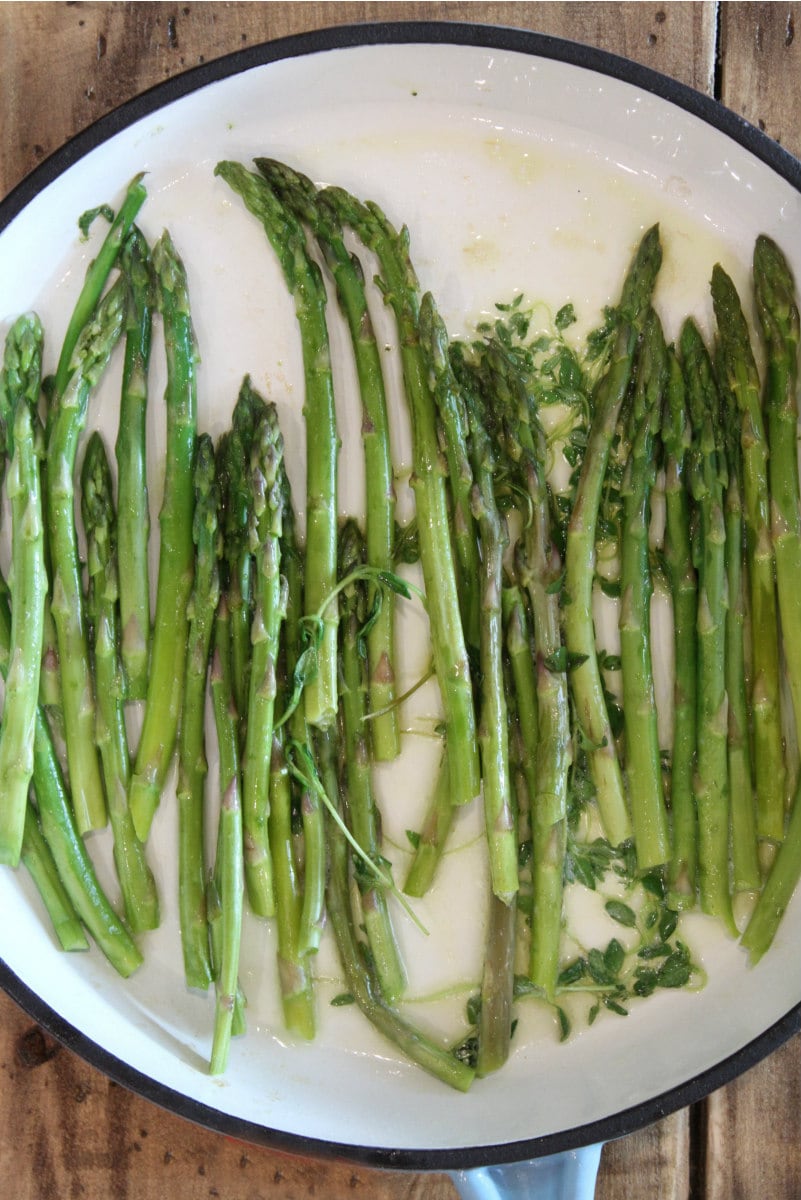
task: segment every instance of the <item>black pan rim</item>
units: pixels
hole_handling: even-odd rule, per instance
[[[801,192],[801,163],[768,136],[713,99],[651,69],[595,47],[514,27],[440,21],[403,21],[344,25],[303,33],[235,51],[159,83],[105,115],[64,144],[29,174],[0,202],[0,233],[44,189],[74,164],[128,126],[188,94],[253,68],[295,57],[363,46],[419,43],[470,46],[509,51],[561,62],[610,77],[660,97],[728,136]],[[801,1029],[801,1002],[736,1052],[686,1082],[631,1107],[591,1123],[555,1133],[503,1144],[450,1148],[397,1149],[332,1142],[277,1130],[222,1113],[146,1076],[105,1049],[59,1016],[0,959],[0,987],[43,1029],[106,1076],[153,1103],[201,1126],[237,1139],[294,1154],[349,1161],[371,1167],[416,1171],[452,1171],[543,1157],[622,1137],[697,1101],[757,1064]]]

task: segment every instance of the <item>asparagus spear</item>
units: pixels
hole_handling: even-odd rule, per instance
[[[118,532],[119,560],[127,566],[119,578],[122,659],[126,678],[126,697],[134,701],[146,698],[150,635],[150,599],[148,553],[150,522],[148,499],[146,454],[146,419],[154,286],[149,248],[140,230],[134,225],[123,244],[120,263],[128,288],[125,347],[118,432],[116,448],[118,499]]]
[[[782,641],[794,711],[797,734],[801,740],[801,552],[801,501],[799,497],[798,438],[799,313],[793,276],[784,255],[773,240],[762,234],[757,240],[754,253],[754,280],[757,308],[766,355],[764,402],[767,424],[771,535],[773,544]]]
[[[250,680],[251,628],[253,613],[253,558],[250,542],[250,527],[253,503],[253,493],[250,466],[255,429],[265,410],[265,402],[252,385],[249,377],[244,377],[232,415],[230,432],[221,439],[218,451],[218,468],[224,500],[222,516],[223,554],[226,562],[227,580],[226,586],[230,616],[233,682],[235,699],[243,726],[241,741],[244,746]]]
[[[494,893],[490,898],[487,943],[481,989],[481,1005],[478,1024],[478,1046],[476,1072],[479,1077],[483,1077],[502,1067],[508,1058],[512,1031],[512,1006],[513,1000],[516,922],[517,909],[515,904],[507,904]]]
[[[307,177],[276,161],[258,158],[255,165],[298,219],[308,224],[334,277],[338,301],[350,331],[362,405],[362,439],[365,461],[366,491],[366,543],[368,564],[378,570],[391,570],[393,557],[395,499],[385,390],[380,355],[367,302],[362,268],[358,258],[346,248],[339,218]],[[369,672],[369,706],[371,713],[373,755],[379,762],[394,759],[400,750],[398,715],[395,705],[394,596],[391,592],[381,595],[381,607],[367,637]],[[370,588],[370,608],[378,595],[374,585]]]
[[[508,541],[507,529],[498,512],[494,494],[495,455],[478,411],[475,405],[470,412],[470,459],[468,467],[472,480],[470,504],[479,528],[482,556],[479,576],[481,629],[480,636],[480,716],[478,734],[481,756],[485,820],[490,860],[490,875],[494,894],[506,904],[511,904],[518,890],[516,830],[513,813],[508,749],[507,716],[502,663],[503,636],[501,606],[503,557]],[[433,387],[440,409],[464,407],[449,359],[447,333],[430,294],[426,293],[422,300],[419,317],[419,334],[422,347],[431,365]],[[460,452],[467,458],[467,445]]]
[[[146,191],[142,183],[143,174],[138,174],[129,183],[123,202],[97,254],[90,264],[82,289],[70,319],[61,350],[55,377],[55,393],[59,396],[63,394],[75,367],[74,352],[84,329],[90,321],[133,223],[146,198]]]
[[[124,706],[125,687],[119,653],[120,637],[118,607],[118,564],[111,475],[101,435],[96,430],[88,441],[81,473],[81,505],[87,549],[88,591],[87,608],[90,620],[96,689],[96,739],[100,752],[114,844],[113,855],[129,928],[136,933],[157,928],[159,923],[159,906],[155,880],[145,858],[144,847],[136,836],[128,804],[130,765]]]
[[[303,785],[297,795],[298,779],[291,773],[290,783],[293,787],[293,804],[300,811],[303,835],[303,858],[302,899],[296,950],[299,956],[315,953],[319,947],[325,920],[325,884],[327,861],[322,805],[315,791]],[[287,585],[287,598],[284,625],[284,650],[286,679],[294,682],[296,673],[302,670],[301,632],[304,559],[296,534],[295,514],[289,480],[282,460],[279,477],[283,501],[282,514],[281,562]],[[292,741],[304,746],[312,744],[302,705],[294,707],[288,718],[288,734]],[[321,735],[322,741],[329,735],[324,731]]]
[[[408,231],[397,232],[375,203],[364,205],[339,188],[329,188],[322,193],[341,218],[378,257],[384,301],[392,307],[398,330],[405,391],[411,419],[413,446],[413,481],[420,541],[420,559],[423,573],[435,668],[442,696],[446,743],[451,751],[448,756],[451,802],[462,806],[478,796],[480,783],[471,677],[462,625],[454,556],[449,520],[445,470],[439,448],[430,377],[431,366],[421,348],[419,331],[420,289],[408,251]]]
[[[275,407],[269,404],[255,431],[251,467],[251,474],[254,497],[251,517],[250,546],[255,558],[255,612],[251,636],[252,650],[246,738],[243,759],[243,821],[245,844],[245,878],[250,905],[257,915],[268,917],[275,913],[268,831],[270,767],[280,632],[286,608],[286,584],[281,575],[280,545],[283,503],[280,479],[283,445]]]
[[[510,751],[514,745],[516,768],[522,775],[528,799],[529,811],[537,792],[537,771],[540,758],[536,658],[530,615],[521,585],[516,582],[505,585],[502,595],[502,609],[505,632],[505,649],[509,675],[508,690],[516,728],[516,741],[510,740]],[[519,580],[525,577],[527,570],[522,546],[518,544],[515,549],[516,576]],[[535,916],[544,906],[539,903],[535,908]],[[559,906],[561,911],[561,881],[560,877]],[[532,870],[538,868],[536,859]]]
[[[58,641],[64,722],[71,793],[80,832],[85,833],[106,824],[106,806],[95,740],[95,698],[90,669],[74,514],[74,472],[78,440],[85,425],[89,395],[99,381],[122,331],[125,314],[125,287],[120,278],[100,302],[92,318],[78,338],[70,363],[69,380],[63,392],[55,391],[48,435],[46,504],[49,545],[52,561],[52,610]]]
[[[142,957],[128,930],[115,912],[98,881],[94,866],[77,828],[73,808],[45,712],[41,705],[36,710],[34,741],[33,788],[42,831],[64,889],[77,915],[116,971],[127,978],[141,965]],[[8,604],[8,587],[0,575],[0,672],[5,677],[9,669],[12,619]]]
[[[342,668],[341,725],[344,756],[344,790],[350,829],[360,847],[374,861],[381,862],[381,821],[372,785],[371,738],[370,723],[366,722],[366,682],[360,646],[361,632],[367,617],[366,589],[362,581],[354,580],[340,592],[340,627]],[[386,893],[373,874],[356,863],[356,879],[360,894],[364,927],[382,992],[390,1002],[399,998],[406,986],[406,975],[398,950],[389,912]],[[354,521],[349,521],[340,532],[340,576],[344,582],[363,561],[364,552],[362,535]]]
[[[711,362],[697,326],[689,318],[683,325],[680,338],[680,350],[687,386],[687,397],[693,431],[692,467],[689,481],[698,512],[698,543],[696,554],[698,577],[697,655],[698,673],[698,719],[696,765],[694,788],[698,815],[698,874],[701,906],[704,911],[719,917],[730,931],[734,932],[729,885],[729,791],[727,737],[728,715],[725,668],[727,589],[726,585],[724,495],[726,472],[717,439],[720,405]]]
[[[545,478],[545,436],[522,379],[497,339],[487,345],[479,370],[483,373],[484,413],[495,412],[500,423],[499,433],[507,460],[528,502],[523,535],[515,550],[515,567],[520,585],[527,592],[532,610],[535,665],[535,694],[531,688],[530,666],[525,659],[528,639],[522,607],[517,608],[508,628],[519,721],[531,727],[524,730],[529,786],[533,851],[533,912],[529,969],[532,979],[550,995],[556,986],[561,930],[564,855],[566,846],[567,780],[572,756],[566,664],[560,629],[559,596],[561,560],[551,535],[548,489]],[[472,424],[475,395],[469,388],[465,390]]]
[[[456,811],[450,800],[450,775],[447,762],[447,751],[443,751],[435,783],[413,858],[409,868],[403,889],[407,895],[418,898],[425,895],[432,883],[446,844]]]
[[[637,343],[646,317],[661,258],[658,228],[653,226],[643,237],[625,280],[619,308],[620,325],[608,369],[596,386],[592,422],[567,532],[563,597],[563,629],[568,652],[577,664],[570,672],[570,681],[578,723],[589,746],[588,758],[606,836],[616,846],[631,836],[631,826],[619,761],[606,707],[596,649],[592,605],[595,564],[595,542],[597,515],[611,441],[619,412],[629,385]]]
[[[727,482],[724,510],[728,606],[726,616],[725,678],[728,703],[728,721],[727,734],[730,806],[732,887],[737,891],[758,890],[761,885],[753,780],[750,724],[749,720],[745,655],[747,588],[746,554],[742,499],[743,490],[742,459],[736,402],[725,384],[721,389],[723,439],[727,462]]]
[[[36,413],[40,393],[43,334],[39,319],[32,314],[18,318],[7,335],[0,384],[0,404],[10,437],[11,462],[6,485],[11,507],[12,567],[10,603],[12,607],[10,658],[0,732],[0,861],[15,866],[19,861],[24,836],[28,791],[32,775],[35,717],[38,703],[47,583],[45,564],[40,465],[43,450]]]
[[[305,688],[305,706],[308,723],[323,728],[335,721],[337,708],[337,605],[325,603],[336,583],[337,537],[337,462],[338,446],[328,334],[325,318],[326,294],[320,270],[307,253],[302,227],[262,177],[233,162],[220,162],[214,170],[241,196],[249,210],[261,221],[282,268],[287,286],[293,296],[301,338],[305,379],[306,466],[307,470],[305,608],[307,615],[323,610],[323,639],[317,655],[317,673]]]
[[[785,838],[779,846],[767,878],[741,938],[742,945],[748,951],[751,964],[755,965],[770,947],[801,875],[801,785],[794,796]]]
[[[682,905],[694,904],[697,857],[697,817],[693,790],[696,744],[697,646],[697,577],[692,555],[690,493],[688,478],[688,461],[692,435],[687,411],[684,379],[677,355],[671,347],[668,360],[668,378],[661,433],[664,450],[665,491],[665,559],[672,601],[674,653],[673,728],[671,764],[670,805],[672,817],[672,848],[668,875],[673,896]]]
[[[446,329],[434,306],[433,299],[429,293],[423,297],[420,312],[420,336],[431,364],[432,393],[440,427],[452,504],[453,542],[465,640],[472,649],[479,650],[482,643],[482,626],[481,565],[476,530],[474,466],[468,452],[469,420],[464,400],[451,372],[445,368],[448,358],[448,342]]]
[[[220,809],[215,874],[215,884],[220,904],[220,913],[215,977],[216,995],[213,1040],[210,1062],[210,1074],[221,1074],[226,1070],[239,992],[238,977],[243,911],[244,878],[243,833],[238,721],[232,690],[227,599],[223,594],[217,608],[210,679],[219,757]]]
[[[25,814],[24,831],[20,860],[28,871],[35,884],[53,925],[54,931],[62,949],[69,952],[89,949],[89,944],[77,914],[67,891],[62,882],[50,849],[44,837],[36,811],[28,804]]]
[[[303,953],[300,944],[300,928],[303,900],[301,880],[293,847],[292,816],[292,785],[285,754],[284,732],[274,728],[271,763],[269,833],[277,925],[277,961],[284,1019],[288,1031],[310,1041],[314,1037],[316,1025],[314,990],[309,955]]]
[[[208,668],[215,616],[220,594],[219,559],[222,550],[219,526],[220,492],[217,480],[213,445],[209,436],[203,433],[198,439],[194,475],[195,498],[193,524],[193,540],[195,547],[195,572],[189,607],[189,626],[178,756],[179,864],[179,911],[185,978],[188,986],[206,989],[212,981],[206,901],[205,824],[206,781],[208,769],[205,747],[205,706]]]
[[[401,1017],[388,1003],[382,993],[356,933],[350,902],[348,844],[340,827],[330,818],[327,833],[330,856],[330,869],[326,893],[328,912],[349,991],[368,1020],[409,1058],[441,1081],[461,1091],[467,1091],[474,1077],[474,1070]]]
[[[649,558],[650,498],[656,475],[654,444],[660,418],[667,373],[667,358],[663,332],[653,309],[645,321],[635,381],[633,410],[634,434],[623,482],[623,531],[621,551],[622,604],[619,618],[626,760],[635,846],[639,869],[646,871],[667,862],[670,854],[667,815],[664,802],[650,638],[650,600],[653,589]]]
[[[783,639],[796,725],[801,713],[798,670],[798,538],[799,534],[797,445],[797,364],[799,321],[793,277],[781,251],[768,237],[759,237],[755,248],[754,267],[757,307],[767,354],[765,402],[768,424],[771,521]],[[801,788],[797,788],[784,838],[741,940],[748,952],[753,965],[768,950],[801,874]]]
[[[768,447],[762,412],[759,377],[751,345],[749,332],[734,284],[720,265],[714,267],[712,277],[712,297],[717,325],[720,364],[726,381],[735,397],[741,418],[740,432],[743,460],[743,492],[749,572],[753,675],[751,691],[758,830],[760,837],[779,842],[783,836],[786,774],[781,736],[778,631],[778,614],[774,582],[775,563],[771,531],[767,459]]]
[[[196,381],[196,352],[185,269],[166,230],[153,250],[153,266],[158,281],[159,307],[163,315],[167,368],[165,403],[167,422],[166,465],[163,500],[159,519],[161,534],[154,625],[147,694],[143,723],[128,800],[138,838],[145,842],[158,805],[176,744],[186,659],[189,599],[193,583],[194,553],[192,530],[194,494],[193,483],[197,414]]]

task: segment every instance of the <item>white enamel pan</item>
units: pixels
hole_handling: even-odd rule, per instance
[[[80,213],[104,201],[117,204],[130,177],[145,170],[148,198],[139,220],[150,238],[168,226],[188,268],[200,354],[200,424],[216,436],[224,428],[244,373],[279,404],[295,485],[302,488],[302,392],[294,315],[265,236],[212,170],[219,159],[283,158],[321,183],[339,183],[410,227],[412,253],[423,287],[433,290],[452,335],[463,335],[520,291],[554,311],[569,299],[586,330],[615,299],[632,248],[644,228],[659,220],[666,254],[656,301],[670,336],[689,311],[709,326],[708,278],[719,260],[745,289],[753,238],[762,230],[777,238],[801,276],[801,165],[767,138],[705,97],[645,69],[589,48],[514,30],[457,24],[380,24],[336,29],[251,48],[172,79],[101,120],[39,167],[0,205],[0,327],[28,308],[38,309],[47,331],[50,367],[97,235],[82,243],[75,224]],[[654,994],[623,1018],[607,1013],[560,1044],[551,1013],[522,1003],[510,1061],[502,1071],[458,1095],[409,1065],[350,1008],[329,1005],[342,986],[330,945],[320,954],[320,1033],[311,1045],[294,1044],[281,1025],[271,930],[248,920],[241,967],[248,1004],[248,1036],[236,1042],[224,1080],[208,1077],[211,1001],[183,988],[175,895],[176,808],[166,797],[154,823],[149,847],[163,896],[163,928],[144,939],[145,965],[129,982],[119,981],[98,952],[71,956],[57,951],[36,897],[22,872],[0,871],[0,983],[37,1021],[109,1076],[165,1107],[209,1128],[304,1154],[340,1156],[375,1166],[451,1172],[466,1196],[592,1196],[601,1143],[693,1102],[771,1052],[801,1025],[801,904],[793,902],[771,952],[752,970],[737,944],[695,915],[682,930],[709,979],[704,989]],[[479,816],[465,816],[437,887],[417,908],[429,936],[397,914],[411,976],[409,1013],[435,1031],[458,1027],[465,1001],[480,977],[484,914]],[[409,733],[403,764],[380,781],[388,850],[402,872],[407,830],[419,827],[436,756],[434,739]],[[343,436],[340,464],[343,509],[359,510],[362,478],[347,362],[340,354],[337,401]],[[158,467],[163,440],[159,367],[153,382],[149,439],[154,519],[160,498]],[[424,624],[412,605],[402,619],[410,679],[426,662]],[[111,373],[88,418],[114,440],[116,378]],[[432,695],[422,694],[404,720],[420,734],[431,720]],[[408,434],[401,409],[392,416],[398,467],[408,462]],[[90,847],[113,897],[108,848],[101,836]]]

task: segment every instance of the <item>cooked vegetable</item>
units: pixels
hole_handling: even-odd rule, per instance
[[[8,333],[0,382],[0,414],[5,425],[10,457],[6,489],[11,505],[12,572],[11,577],[11,641],[0,737],[0,861],[15,866],[22,851],[28,794],[33,768],[34,728],[39,695],[47,585],[45,561],[40,462],[43,450],[37,412],[40,391],[43,332],[38,318],[32,314],[19,318]]]
[[[167,425],[163,499],[159,518],[160,544],[153,636],[143,724],[130,786],[129,801],[137,836],[145,842],[170,769],[177,739],[187,650],[188,608],[194,574],[194,551],[192,533],[197,415],[196,346],[191,317],[186,271],[167,231],[153,249],[153,265],[158,285],[158,304],[163,317],[167,367],[167,383],[164,397]]]
[[[295,305],[303,359],[306,460],[305,526],[293,504],[278,407],[244,378],[227,427],[198,435],[197,361],[186,271],[167,233],[149,250],[134,221],[143,194],[135,180],[76,307],[54,385],[41,388],[42,331],[32,316],[12,326],[0,381],[0,412],[11,458],[12,580],[0,599],[0,666],[7,679],[0,743],[0,859],[28,867],[65,949],[84,947],[83,925],[123,976],[142,962],[130,934],[158,924],[158,899],[143,849],[178,747],[178,908],[187,985],[215,991],[210,1072],[226,1070],[232,1037],[245,1031],[245,913],[270,921],[285,1029],[305,1041],[315,1036],[319,998],[314,969],[327,928],[336,944],[349,1001],[411,1061],[458,1090],[502,1066],[514,1048],[515,1006],[525,995],[548,1005],[564,1039],[584,997],[590,1024],[601,1009],[624,1016],[635,999],[698,979],[679,913],[696,903],[736,937],[734,893],[759,893],[742,941],[754,962],[768,949],[801,872],[799,800],[786,812],[787,779],[797,780],[801,678],[795,630],[801,575],[797,432],[799,321],[793,280],[778,246],[758,239],[753,273],[765,358],[764,412],[748,324],[729,275],[714,268],[715,357],[691,318],[668,347],[654,298],[662,250],[656,225],[643,236],[626,273],[619,302],[581,349],[569,342],[570,303],[536,333],[521,295],[478,326],[474,340],[451,341],[433,294],[420,288],[408,242],[378,207],[266,158],[253,171],[227,161],[216,170],[263,225]],[[430,1036],[407,1017],[415,960],[404,960],[396,904],[426,933],[415,903],[443,879],[438,868],[479,804],[482,908],[474,923],[485,948],[461,1037]],[[402,714],[408,696],[435,674],[441,708],[422,731],[438,741],[423,829],[406,831],[413,852],[384,838],[385,784],[404,772]],[[359,385],[339,400],[361,414],[366,469],[365,520],[340,512],[328,289],[338,295]],[[164,321],[167,432],[154,627],[150,638],[144,426],[153,314]],[[369,312],[381,296],[395,319],[399,376],[412,430],[413,524],[397,531],[383,364]],[[88,437],[80,482],[86,571],[77,550],[74,473],[88,402],[126,332],[117,456],[119,502],[100,433]],[[49,562],[73,814],[43,698],[42,673]],[[651,644],[652,598],[660,574],[669,585],[674,679],[671,735],[660,745],[659,659]],[[394,686],[405,648],[393,634],[404,598],[429,625],[432,664],[402,697]],[[104,821],[107,794],[126,924],[112,911],[79,835]],[[597,891],[602,918],[621,928],[594,947],[575,928],[574,887]],[[40,390],[48,397],[45,540],[38,516]],[[131,772],[125,702],[144,693],[141,738]],[[797,729],[783,746],[779,664],[786,667]],[[419,553],[423,590],[394,568]],[[216,773],[209,785],[206,732],[214,720]],[[216,847],[207,871],[207,831],[216,817]],[[407,860],[404,897],[394,882]]]
[[[579,724],[588,745],[589,760],[602,821],[607,837],[614,846],[630,838],[632,830],[622,772],[606,705],[597,654],[593,616],[593,593],[596,557],[596,523],[609,453],[619,412],[630,383],[638,342],[650,308],[651,297],[661,260],[661,247],[656,226],[644,235],[626,277],[619,306],[619,328],[610,365],[597,386],[593,399],[594,408],[590,430],[567,532],[563,608],[564,635],[568,653],[576,664],[570,672],[571,691]]]
[[[102,376],[123,330],[126,298],[123,280],[119,278],[105,295],[78,338],[69,362],[69,374],[63,391],[54,390],[48,420],[48,430],[45,491],[52,594],[51,609],[57,632],[62,702],[71,796],[81,834],[104,826],[107,818],[106,802],[95,740],[95,692],[90,665],[79,553],[74,515],[75,495],[75,467],[78,442],[86,422],[89,397]]]
[[[100,753],[114,843],[113,855],[128,925],[136,933],[157,928],[160,920],[158,897],[154,878],[146,859],[144,847],[137,837],[128,803],[130,764],[124,709],[125,690],[120,653],[116,524],[113,502],[111,473],[101,435],[95,430],[88,441],[81,473],[81,505],[87,548],[88,591],[87,602],[96,691],[96,740]]]

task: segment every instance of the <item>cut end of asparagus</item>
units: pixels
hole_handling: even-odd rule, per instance
[[[158,787],[145,777],[138,775],[133,775],[129,795],[129,805],[136,835],[141,842],[147,842],[152,822],[159,804],[159,792]]]

